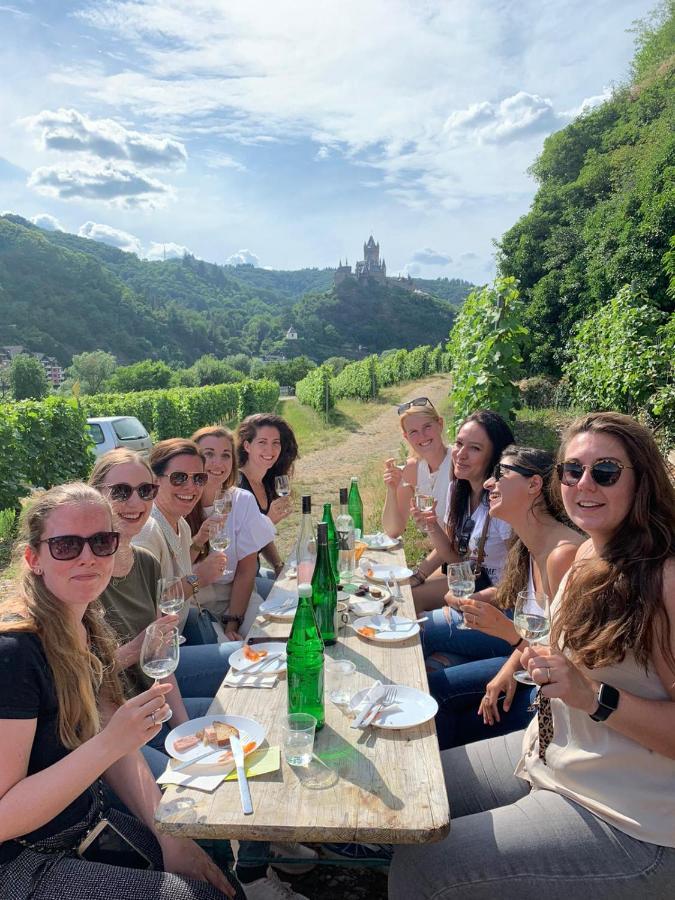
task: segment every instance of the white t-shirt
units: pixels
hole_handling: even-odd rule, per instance
[[[494,517],[490,522],[484,550],[484,558],[482,564],[490,578],[492,585],[497,585],[501,579],[506,562],[512,530],[508,524]],[[472,558],[476,557],[485,519],[489,514],[488,504],[481,503],[471,516],[474,525],[469,542],[468,551],[468,556]],[[446,510],[446,524],[451,506],[451,500],[455,482],[451,481],[448,488]]]
[[[260,513],[255,497],[249,491],[232,487],[232,509],[227,519],[226,528],[230,538],[230,544],[225,552],[228,560],[228,574],[217,580],[222,584],[233,582],[238,561],[253,553],[257,553],[276,537],[276,529],[268,517]],[[204,515],[208,517],[213,513],[213,507],[203,507]]]
[[[437,503],[436,510],[437,519],[440,524],[445,523],[448,496],[448,490],[452,470],[451,461],[451,449],[448,448],[445,457],[437,470],[432,473],[427,462],[421,459],[417,463],[416,486],[418,492],[433,496]]]

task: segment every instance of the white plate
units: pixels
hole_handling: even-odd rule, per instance
[[[274,599],[267,599],[260,604],[259,611],[267,617],[281,621],[292,621],[297,610],[297,591],[293,591],[281,588],[276,588]],[[292,605],[286,607],[280,611],[281,607],[286,603],[289,603],[293,601]]]
[[[282,672],[286,670],[286,659],[279,657],[262,668],[254,669],[254,674],[265,674],[267,675]],[[253,661],[244,656],[243,648],[241,648],[230,655],[229,660],[230,667],[238,671],[246,668],[249,664],[252,665]],[[267,642],[253,645],[251,649],[256,651],[267,650],[268,654],[279,653],[286,654],[286,644],[279,642]],[[264,660],[260,659],[258,663],[262,664]]]
[[[205,716],[190,720],[173,729],[167,736],[165,740],[165,750],[173,758],[182,762],[187,762],[198,757],[207,752],[209,748],[200,742],[194,747],[187,751],[179,752],[174,750],[174,742],[179,738],[194,734],[201,729],[212,724],[217,721],[234,726],[239,730],[242,746],[254,740],[256,746],[248,752],[252,752],[265,740],[265,729],[260,723],[253,719],[235,715],[220,714]],[[213,766],[216,762],[217,758],[229,750],[229,746],[218,748],[213,748],[213,753],[196,765]]]
[[[411,687],[396,685],[396,697],[394,702],[398,705],[400,709],[376,717],[376,721],[371,722],[373,727],[393,730],[414,727],[424,723],[433,718],[438,710],[438,705],[435,699],[429,695]],[[353,696],[350,702],[350,707],[353,711],[366,695],[368,688],[364,688]]]
[[[409,568],[402,566],[374,565],[363,570],[363,573],[368,579],[382,583],[386,583],[393,576],[398,582],[405,581],[411,577],[413,573]]]
[[[367,548],[371,550],[388,550],[398,546],[401,540],[397,539],[394,539],[384,533],[379,532],[372,534],[364,534],[361,539],[367,544]]]
[[[420,629],[419,625],[408,618],[397,616],[391,616],[384,619],[391,623],[394,630],[390,631],[377,631],[375,635],[369,638],[359,633],[359,637],[381,643],[388,643],[404,641],[419,633]],[[376,627],[380,620],[380,615],[362,617],[357,619],[352,623],[352,627],[356,630],[362,627]]]

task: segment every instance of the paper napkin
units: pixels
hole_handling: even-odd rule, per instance
[[[385,693],[385,688],[379,680],[374,683],[358,705],[351,710],[356,715],[351,724],[351,728],[359,728],[369,712],[376,703],[380,702]]]
[[[257,674],[253,673],[251,674],[243,672],[239,673],[230,668],[223,682],[223,686],[238,688],[273,688],[277,683],[279,677],[275,674],[271,674],[267,675],[263,673]]]
[[[260,748],[245,757],[245,774],[249,778],[276,771],[280,768],[280,747],[272,747]],[[225,778],[226,781],[233,781],[237,779],[236,771],[232,770]]]

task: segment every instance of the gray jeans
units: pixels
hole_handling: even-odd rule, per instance
[[[389,875],[389,900],[479,900],[578,900],[671,900],[675,895],[675,850],[635,840],[559,794],[549,791],[530,791],[528,783],[512,775],[520,755],[523,731],[448,750],[441,755],[452,817],[451,833],[442,842],[396,848]]]

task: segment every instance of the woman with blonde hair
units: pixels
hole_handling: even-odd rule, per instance
[[[150,896],[170,900],[213,900],[236,893],[221,871],[195,842],[157,833],[152,819],[161,794],[138,750],[159,731],[169,685],[160,683],[125,703],[114,666],[115,639],[104,621],[97,599],[111,577],[118,540],[108,502],[93,488],[79,483],[56,487],[35,498],[23,513],[17,555],[23,562],[19,598],[4,605],[0,622],[0,725],[4,750],[0,762],[0,895],[7,900],[39,900],[76,895],[83,900],[118,900],[123,896]],[[120,853],[120,865],[79,859],[76,848],[104,815],[132,846],[146,856],[156,871],[127,868],[128,852]],[[134,815],[106,808],[102,778]]]
[[[192,435],[191,439],[199,448],[205,458],[205,470],[209,478],[200,500],[187,517],[193,535],[192,547],[198,551],[197,560],[206,558],[210,551],[208,540],[201,544],[199,536],[204,522],[214,514],[214,500],[225,491],[231,500],[231,509],[225,524],[229,539],[227,554],[228,563],[226,574],[200,591],[199,602],[222,623],[227,640],[238,640],[246,636],[256,616],[262,597],[254,590],[257,571],[257,554],[275,538],[275,529],[269,518],[260,512],[252,493],[237,487],[238,473],[233,433],[222,425],[202,427]]]
[[[402,468],[398,467],[394,458],[385,460],[384,482],[387,489],[382,517],[383,528],[390,537],[399,538],[405,529],[416,492],[434,497],[436,504],[436,515],[440,524],[444,523],[449,483],[452,476],[451,450],[444,442],[443,420],[428,397],[419,397],[398,406],[399,422],[402,434],[412,453]]]
[[[563,438],[556,469],[565,509],[573,523],[588,535],[552,602],[550,646],[533,645],[523,651],[521,661],[539,687],[538,716],[522,731],[443,752],[447,791],[454,809],[451,835],[437,844],[396,848],[389,878],[389,899],[467,900],[498,893],[505,900],[521,900],[540,888],[550,900],[566,900],[588,893],[599,900],[667,899],[673,896],[675,864],[675,490],[650,430],[627,416],[611,412],[590,413],[574,421]]]

